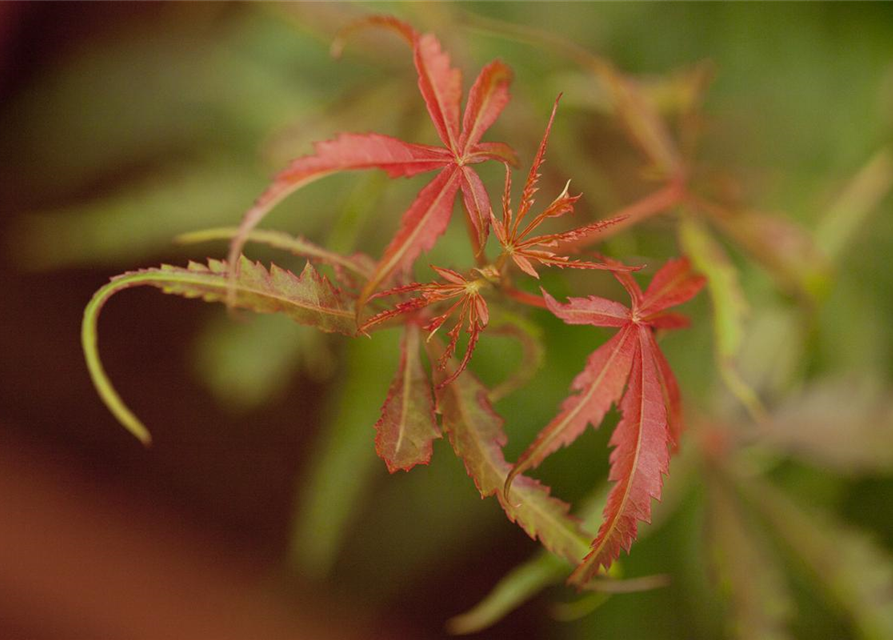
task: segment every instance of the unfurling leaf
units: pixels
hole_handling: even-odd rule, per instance
[[[91,378],[105,404],[124,426],[147,445],[150,440],[149,432],[122,401],[108,379],[98,356],[96,324],[102,307],[111,296],[120,291],[137,286],[154,286],[166,293],[213,302],[223,302],[231,290],[235,292],[235,306],[261,313],[281,313],[302,324],[310,325],[325,331],[354,335],[356,330],[352,301],[346,297],[308,263],[299,277],[274,265],[268,270],[259,263],[254,263],[243,257],[238,280],[229,281],[227,263],[212,259],[205,265],[192,262],[186,269],[169,265],[122,274],[97,291],[86,308],[82,326],[82,344]]]
[[[487,398],[487,390],[469,371],[450,384],[436,389],[437,407],[442,416],[442,424],[456,453],[462,459],[482,498],[495,494],[510,520],[517,523],[532,538],[537,539],[551,552],[573,563],[578,563],[586,552],[588,538],[577,520],[568,513],[568,504],[550,496],[549,488],[532,479],[521,477],[516,480],[511,501],[505,499],[502,489],[511,466],[505,461],[502,449],[506,441],[502,418],[496,414]],[[432,351],[431,360],[439,359],[442,349],[435,340],[427,344]]]
[[[391,474],[401,469],[407,471],[417,464],[427,464],[431,458],[433,440],[442,437],[435,418],[434,403],[430,381],[422,365],[420,357],[420,328],[415,323],[407,323],[401,347],[402,351],[399,366],[382,409],[381,417],[376,424],[376,452],[386,463]]]

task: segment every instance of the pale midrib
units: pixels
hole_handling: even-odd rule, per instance
[[[410,396],[409,391],[413,374],[411,364],[409,360],[411,354],[418,354],[418,338],[417,331],[412,324],[407,327],[407,336],[404,355],[403,398],[401,405],[401,414],[398,432],[398,437],[395,447],[395,457],[400,450],[405,433],[407,429],[406,425],[410,402]]]
[[[195,277],[190,277],[183,273],[181,277],[173,277],[164,272],[151,272],[143,277],[128,279],[129,283],[143,283],[154,286],[166,286],[181,284],[192,284],[212,287],[221,290],[220,295],[225,296],[227,287],[226,276],[213,274],[195,274]],[[278,295],[272,292],[256,289],[240,284],[236,284],[236,291],[243,294],[251,294],[279,302],[285,306],[289,306],[318,311],[325,314],[347,318],[352,318],[354,314],[349,310],[327,307]],[[216,282],[218,278],[222,282]]]
[[[426,223],[430,216],[432,211],[436,209],[441,202],[445,194],[453,185],[456,180],[456,176],[458,172],[454,169],[444,169],[453,171],[448,178],[434,200],[422,216],[421,221],[404,241],[399,248],[378,271],[378,274],[366,284],[366,289],[372,288],[373,289],[389,275],[400,261],[409,248],[414,242],[415,238],[427,227]]]
[[[645,381],[645,352],[640,343],[638,353],[641,360],[641,386],[642,390],[640,402],[639,425],[634,456],[620,505],[610,523],[598,546],[592,550],[592,557],[598,559],[606,543],[612,536],[619,520],[626,508],[634,481],[634,476],[638,467],[638,461],[641,451],[644,429]]]

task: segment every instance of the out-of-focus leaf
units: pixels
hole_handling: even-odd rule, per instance
[[[768,422],[760,427],[761,442],[797,457],[841,473],[885,472],[893,468],[893,395],[874,378],[830,378],[811,383],[783,402],[772,414]]]
[[[532,559],[519,565],[507,574],[497,583],[489,594],[470,610],[449,620],[447,624],[448,631],[455,634],[467,634],[476,633],[491,626],[548,586],[562,581],[570,568],[567,562],[547,552],[540,552]]]
[[[861,232],[872,214],[877,211],[877,207],[893,187],[893,151],[889,148],[884,148],[875,154],[849,182],[824,215],[815,232],[816,242],[819,248],[832,260],[837,261],[857,234]]]
[[[893,559],[887,551],[876,544],[866,533],[846,527],[834,519],[831,514],[813,509],[807,510],[768,483],[753,480],[745,486],[750,501],[766,520],[791,554],[807,568],[813,579],[821,585],[833,601],[846,613],[859,635],[866,640],[887,640],[893,636]]]
[[[387,391],[388,380],[379,374],[383,362],[393,361],[398,345],[397,332],[384,331],[374,334],[370,340],[353,340],[348,343],[345,356],[346,368],[339,387],[329,401],[328,418],[320,432],[306,475],[298,479],[298,509],[293,526],[289,556],[291,565],[307,577],[322,578],[330,571],[338,556],[352,518],[360,510],[360,503],[370,486],[370,477],[380,470],[381,463],[374,451],[372,426],[377,418],[377,408]]]
[[[731,634],[740,640],[784,640],[790,637],[786,630],[793,606],[782,572],[764,537],[744,515],[741,504],[726,480],[716,470],[705,474],[708,481],[708,497],[706,529],[706,540],[715,579],[729,604]]]
[[[705,276],[713,308],[713,323],[716,355],[718,367],[727,386],[753,415],[761,420],[765,413],[757,395],[741,377],[734,364],[744,339],[744,322],[749,309],[740,284],[737,271],[721,246],[710,234],[706,226],[692,216],[683,214],[679,224],[679,237],[682,250],[691,259],[695,269]]]
[[[209,326],[205,327],[195,347],[194,360],[199,379],[214,395],[221,404],[234,410],[246,411],[264,404],[281,395],[288,387],[294,373],[300,370],[306,377],[320,381],[326,380],[334,373],[336,365],[335,358],[324,334],[310,327],[297,324],[284,318],[271,315],[259,315],[236,322],[226,317],[213,317]]]
[[[681,169],[681,160],[675,144],[655,105],[635,80],[623,74],[606,59],[595,55],[561,36],[533,27],[515,24],[466,12],[462,16],[463,21],[477,28],[514,40],[544,47],[568,57],[592,74],[606,95],[614,112],[625,128],[630,137],[652,164],[651,170],[664,177],[678,176]]]
[[[772,215],[751,210],[731,211],[698,200],[697,205],[701,209],[752,256],[763,264],[781,286],[791,293],[798,293],[809,299],[820,299],[825,296],[829,287],[830,267],[828,261],[805,230],[795,223],[779,214]]]
[[[120,193],[101,200],[50,211],[36,212],[24,216],[11,231],[8,246],[20,263],[36,269],[48,269],[84,265],[115,265],[149,256],[168,246],[172,237],[195,228],[228,223],[238,218],[243,208],[242,203],[250,201],[263,181],[262,175],[252,166],[209,161],[164,170],[141,184],[125,187]]]
[[[422,365],[420,354],[420,327],[414,323],[406,323],[402,344],[400,363],[381,411],[381,417],[375,425],[376,433],[376,452],[386,463],[391,474],[401,469],[407,471],[417,464],[428,464],[433,451],[433,440],[442,437],[436,421],[431,382]]]
[[[443,426],[456,453],[464,462],[469,475],[474,481],[482,498],[495,494],[510,520],[515,522],[533,538],[537,539],[553,553],[575,563],[583,557],[588,546],[588,538],[576,518],[570,517],[568,505],[550,496],[549,488],[529,478],[521,477],[516,479],[511,501],[506,500],[502,490],[511,467],[505,460],[502,449],[507,439],[502,427],[503,421],[493,410],[487,397],[487,389],[467,370],[449,385],[437,389],[437,407],[443,418]],[[432,361],[440,357],[442,349],[438,343],[431,341]],[[438,370],[438,377],[445,378],[447,374]]]
[[[234,285],[236,307],[251,309],[259,313],[281,313],[299,323],[311,325],[324,331],[353,335],[355,331],[354,313],[350,302],[308,263],[300,276],[274,266],[268,271],[259,263],[253,263],[244,257],[239,279],[233,283],[227,279],[227,266],[225,262],[210,259],[207,265],[191,262],[187,268],[174,267],[169,265],[122,274],[97,291],[85,309],[82,327],[82,343],[89,372],[102,399],[118,420],[140,440],[148,444],[151,438],[145,427],[125,405],[110,383],[99,359],[96,327],[100,311],[109,298],[120,291],[137,286],[154,286],[166,293],[213,302],[223,301]]]

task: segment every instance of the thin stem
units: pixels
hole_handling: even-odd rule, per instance
[[[515,288],[510,286],[504,286],[501,291],[509,297],[526,305],[538,308],[548,309],[544,299],[541,297]]]
[[[613,213],[608,219],[620,217],[625,217],[613,225],[595,230],[591,235],[576,239],[560,245],[558,249],[559,254],[577,251],[594,242],[602,240],[639,223],[648,218],[663,212],[681,203],[686,197],[686,189],[681,180],[674,180],[655,192]]]

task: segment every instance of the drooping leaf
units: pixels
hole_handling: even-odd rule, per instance
[[[308,578],[324,578],[342,554],[352,523],[369,497],[374,478],[384,470],[371,445],[370,426],[376,419],[378,403],[387,390],[388,383],[379,373],[383,362],[389,362],[398,350],[397,336],[392,332],[378,332],[370,339],[346,341],[344,374],[338,377],[337,384],[325,401],[326,406],[318,436],[311,449],[306,470],[297,481],[297,501],[288,555],[291,566]]]
[[[733,636],[739,640],[787,640],[790,636],[787,631],[787,624],[794,606],[777,559],[768,546],[764,536],[744,515],[740,502],[725,478],[714,471],[705,474],[708,491],[705,534],[715,581],[729,604],[729,626]]]
[[[575,564],[585,554],[588,539],[576,518],[570,517],[568,505],[550,496],[549,488],[529,478],[521,477],[515,481],[511,501],[501,493],[511,466],[505,461],[502,449],[506,441],[502,419],[496,414],[487,398],[487,390],[469,371],[447,386],[438,388],[436,394],[438,411],[442,414],[442,424],[456,453],[462,460],[482,497],[496,495],[508,518],[553,553]],[[432,360],[439,358],[441,348],[434,340],[427,344],[432,351]]]
[[[235,306],[261,313],[281,313],[302,324],[307,324],[325,331],[354,335],[356,328],[351,301],[335,288],[308,263],[300,276],[273,265],[269,271],[259,263],[253,263],[243,256],[239,279],[234,283],[228,279],[227,265],[224,261],[211,260],[205,265],[192,262],[186,269],[169,265],[122,274],[97,291],[85,309],[82,327],[82,343],[89,372],[102,399],[123,425],[147,445],[151,438],[146,429],[124,404],[109,381],[98,356],[96,325],[100,311],[109,298],[120,291],[137,286],[154,286],[166,293],[213,302],[223,302],[231,288],[235,286]]]
[[[835,520],[830,513],[803,507],[770,484],[753,479],[744,486],[750,501],[771,526],[791,555],[798,558],[831,599],[844,610],[861,638],[868,640],[886,640],[893,637],[893,558],[888,551],[879,546],[865,533],[845,526]]]
[[[381,417],[376,424],[376,452],[386,463],[391,474],[401,469],[407,471],[417,464],[427,464],[431,458],[433,440],[441,437],[435,416],[431,383],[420,361],[420,328],[415,323],[407,323],[402,343],[400,364],[382,409]]]
[[[652,498],[659,498],[664,475],[668,474],[669,464],[667,411],[663,401],[658,370],[653,353],[647,327],[639,327],[628,390],[621,402],[622,419],[615,429],[610,442],[615,448],[611,455],[611,468],[609,479],[616,484],[609,495],[602,525],[587,557],[570,577],[569,582],[581,586],[597,575],[601,567],[607,568],[618,558],[621,548],[628,551],[637,534],[639,521],[650,522]]]
[[[548,586],[562,581],[568,570],[567,562],[549,553],[541,552],[530,560],[514,568],[495,585],[490,593],[471,609],[450,619],[447,623],[447,630],[451,633],[459,635],[477,633],[491,626]]]

